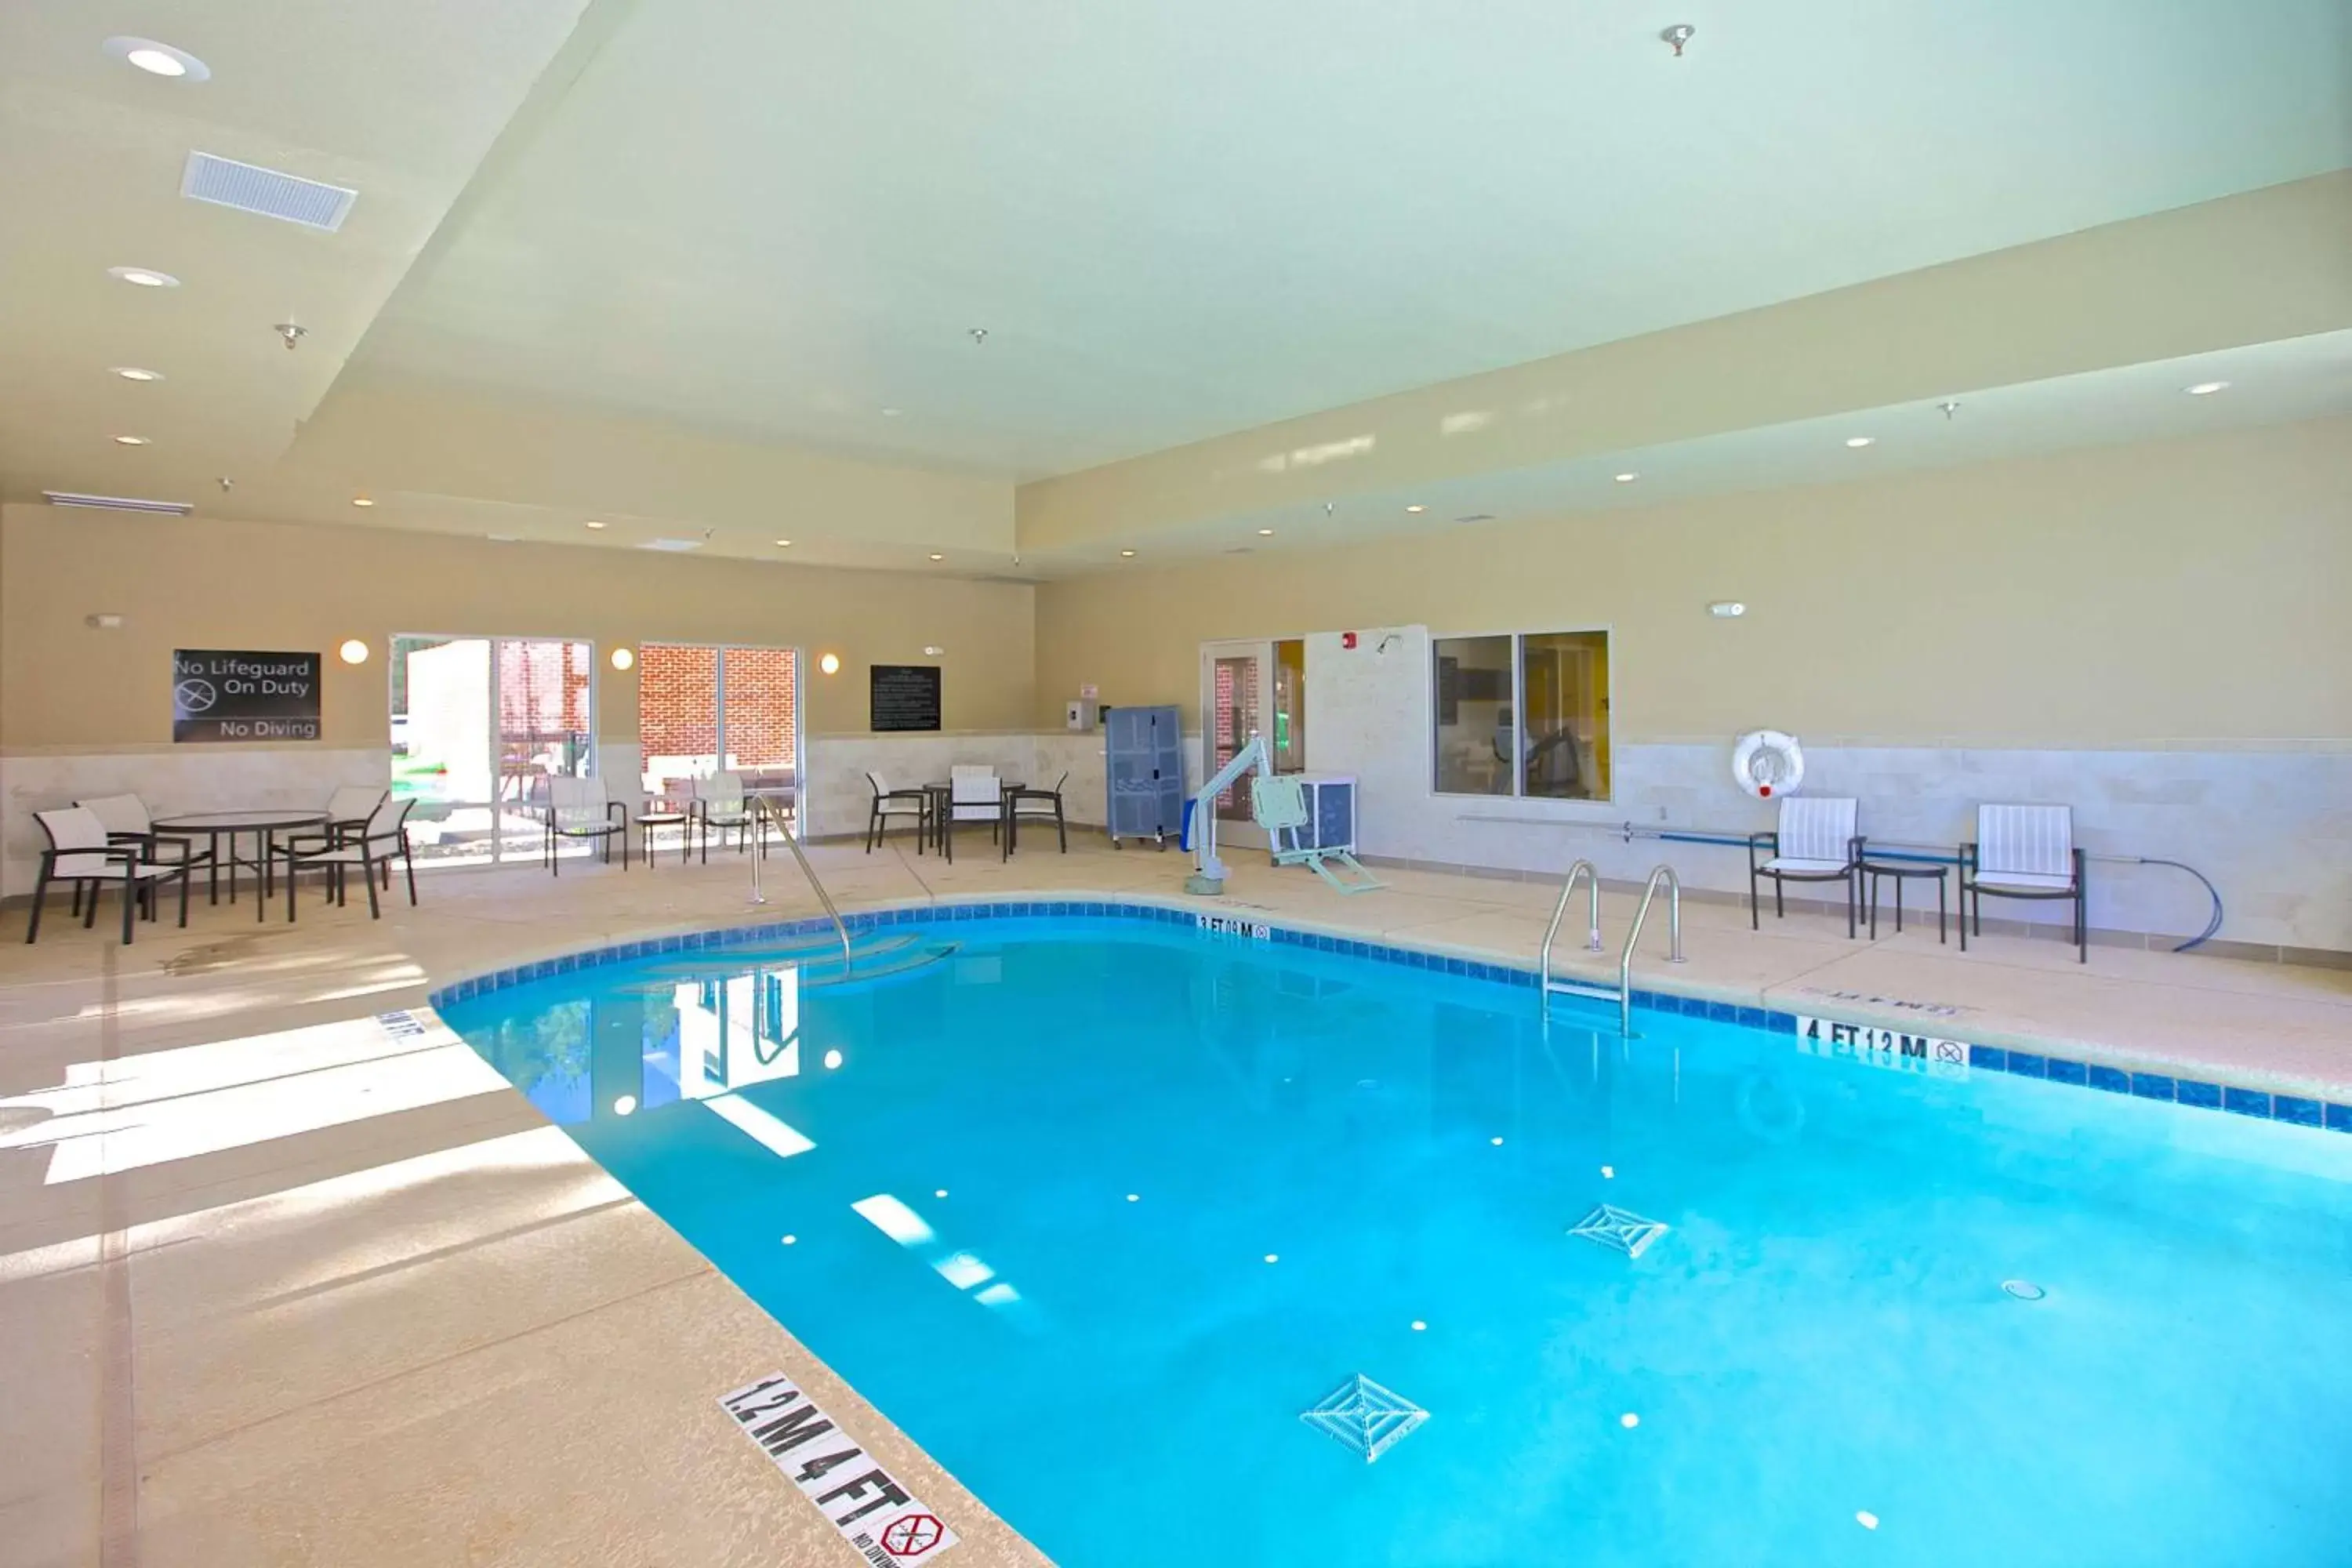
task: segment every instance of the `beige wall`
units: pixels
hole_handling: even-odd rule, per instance
[[[1098,683],[1106,702],[1178,702],[1194,719],[1201,640],[1424,622],[1433,633],[1611,626],[1619,741],[1722,738],[1753,727],[1902,742],[2110,747],[2156,740],[2301,740],[2352,737],[2352,420],[2340,420],[1589,516],[1507,521],[1335,551],[1280,552],[1093,576],[1038,589],[1038,723],[1051,725],[1082,682]],[[1706,603],[1730,597],[1749,606],[1738,621],[1711,619]]]
[[[399,632],[563,635],[598,644],[597,726],[607,741],[635,737],[635,679],[604,662],[611,647],[649,638],[782,644],[841,655],[839,675],[807,674],[805,726],[812,734],[866,731],[868,663],[926,662],[924,646],[942,646],[944,722],[950,731],[1025,728],[1033,713],[1033,591],[1027,585],[682,558],[636,551],[490,542],[365,529],[135,518],[16,504],[0,512],[0,749],[17,754],[170,747],[170,651],[184,646],[326,653],[322,742],[329,746],[382,746],[386,740],[386,639]],[[373,657],[356,668],[333,659],[333,649],[353,636],[369,641]],[[84,617],[103,611],[123,616],[121,630],[90,630]]]

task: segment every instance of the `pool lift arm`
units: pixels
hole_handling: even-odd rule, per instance
[[[1195,795],[1192,822],[1195,871],[1184,883],[1187,893],[1214,897],[1223,893],[1227,870],[1216,852],[1216,797],[1254,767],[1263,776],[1272,776],[1273,769],[1270,752],[1263,735],[1254,731],[1248,742]]]

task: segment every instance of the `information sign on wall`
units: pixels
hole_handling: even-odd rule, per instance
[[[875,731],[937,731],[941,730],[941,671],[939,666],[877,665],[870,667],[870,729]]]
[[[314,741],[320,739],[321,656],[318,653],[181,649],[173,651],[173,742],[213,742]]]

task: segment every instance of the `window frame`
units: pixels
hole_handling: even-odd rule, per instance
[[[713,731],[715,748],[714,771],[725,771],[727,752],[726,721],[726,654],[734,650],[791,655],[793,676],[792,767],[796,789],[805,778],[806,741],[805,707],[807,656],[804,648],[797,645],[725,641],[708,642],[681,638],[656,637],[639,639],[636,646],[641,670],[637,692],[638,772],[643,775],[646,755],[644,746],[642,658],[645,647],[708,649],[713,654]]]
[[[1549,625],[1532,628],[1430,631],[1426,678],[1429,704],[1427,731],[1429,789],[1433,797],[1459,801],[1471,800],[1507,801],[1554,809],[1610,805],[1616,800],[1618,739],[1614,731],[1615,687],[1618,672],[1614,623]],[[1602,636],[1607,655],[1607,679],[1601,696],[1603,716],[1610,721],[1610,762],[1607,794],[1579,797],[1528,795],[1525,788],[1527,736],[1525,693],[1526,639],[1535,637],[1593,634]],[[1509,697],[1512,722],[1511,789],[1502,794],[1444,788],[1439,741],[1442,698],[1439,673],[1440,647],[1443,643],[1479,638],[1507,638],[1509,643]]]

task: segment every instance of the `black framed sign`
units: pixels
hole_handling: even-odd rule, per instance
[[[315,741],[320,738],[321,656],[318,653],[181,649],[173,651],[173,742],[215,742]]]
[[[870,729],[875,731],[937,731],[941,730],[941,671],[939,666],[902,665],[872,665],[870,671]]]

